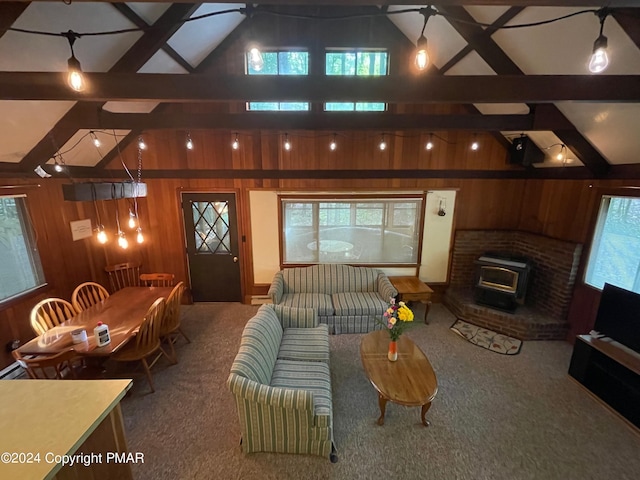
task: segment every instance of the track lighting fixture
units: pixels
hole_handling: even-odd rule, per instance
[[[68,71],[67,82],[70,88],[79,92],[85,90],[85,84],[80,63],[75,56],[73,46],[79,35],[71,30],[69,30],[63,34],[68,40],[71,52],[71,56],[68,60]]]
[[[331,151],[335,151],[337,148],[336,135],[334,132],[332,140],[330,143],[329,147]]]
[[[90,131],[89,133],[93,143],[96,148],[99,148],[101,145],[101,143],[94,131]]]
[[[600,29],[598,38],[594,41],[593,51],[588,66],[590,73],[601,73],[607,68],[609,61],[607,53],[608,40],[606,36],[603,35],[603,31],[604,23],[609,13],[609,9],[603,8],[596,12],[600,21]]]
[[[138,147],[140,150],[144,150],[147,148],[146,144],[141,136],[139,136],[138,139]]]
[[[232,149],[237,150],[239,149],[239,144],[238,135],[236,132],[235,137],[235,138],[232,144]]]
[[[288,138],[288,134],[286,132],[285,135],[284,148],[286,151],[290,151],[291,149],[291,144]]]
[[[434,8],[430,6],[420,10],[420,12],[424,17],[424,21],[420,37],[417,41],[414,61],[416,68],[420,71],[424,71],[428,66],[430,61],[427,49],[427,39],[424,34],[428,20],[431,16],[435,14]]]
[[[386,150],[387,145],[386,143],[384,134],[382,134],[380,143],[379,144],[379,149],[382,151]]]
[[[260,72],[264,66],[264,60],[260,50],[256,47],[258,46],[254,46],[249,49],[247,56],[248,58],[248,64],[251,70]]]
[[[193,150],[194,146],[193,142],[190,136],[190,133],[187,133],[186,146],[187,149],[189,150]]]

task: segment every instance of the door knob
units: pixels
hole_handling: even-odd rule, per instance
[[[237,263],[238,259],[239,258],[234,256],[233,258],[233,262],[236,263]]]

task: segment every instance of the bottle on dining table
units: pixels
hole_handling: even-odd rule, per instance
[[[97,326],[94,329],[94,334],[96,342],[97,347],[101,347],[109,344],[111,340],[110,337],[109,329],[108,325],[101,323],[103,322],[98,322]]]

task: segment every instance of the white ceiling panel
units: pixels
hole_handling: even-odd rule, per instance
[[[150,113],[160,102],[140,102],[118,101],[110,101],[105,104],[102,109],[112,113]]]
[[[640,163],[640,104],[577,103],[563,102],[557,104],[558,107],[596,149],[600,151],[610,164],[621,164]]]
[[[15,163],[20,161],[47,133],[64,114],[73,106],[75,102],[35,101],[0,101],[0,127],[1,137],[0,162],[6,162]]]
[[[454,56],[468,44],[455,30],[446,19],[441,16],[430,17],[425,30],[425,36],[428,41],[428,50],[430,58],[430,62],[437,67],[440,68],[448,62]],[[424,16],[418,13],[411,13],[397,14],[389,16],[390,20],[415,44],[419,38],[421,33],[424,21]],[[414,8],[424,8],[424,5],[404,6],[389,6],[390,11]]]
[[[171,5],[171,3],[140,2],[127,2],[126,4],[140,17],[148,24],[151,25],[156,22]]]
[[[51,2],[32,2],[14,24],[16,28],[59,33],[71,30],[78,33],[122,29],[136,27],[108,3],[75,3],[68,5]],[[0,70],[15,71],[58,71],[65,72],[67,68],[67,59],[71,56],[67,38],[11,32],[7,32],[0,40]],[[105,36],[86,36],[76,40],[74,47],[76,57],[80,62],[84,71],[92,71],[103,72],[108,70],[131,46],[141,35],[140,31],[131,33]]]
[[[471,16],[478,22],[486,24],[490,24],[494,22],[510,8],[509,6],[466,6],[464,7]]]
[[[585,13],[547,25],[498,31],[492,37],[520,68],[526,74],[572,74],[581,75],[588,74],[587,64],[593,48],[593,44],[599,33],[599,19],[594,13]],[[605,22],[604,35],[608,37],[608,50],[610,61],[606,74],[640,74],[640,51],[613,18],[609,17]],[[509,25],[541,21],[584,10],[579,8],[529,7],[511,21]]]
[[[211,52],[221,43],[223,39],[241,23],[245,17],[239,13],[227,13],[185,23],[168,41],[169,45],[175,49],[182,57],[195,67]],[[230,9],[236,9],[244,5],[238,4],[205,4],[196,11],[191,18],[214,12],[218,12]]]
[[[121,141],[124,136],[129,133],[129,130],[115,130],[115,138],[113,130],[103,131],[96,130],[94,133],[101,143],[101,147],[96,147],[93,142],[92,137],[89,130],[79,130],[65,145],[60,148],[65,165],[93,167],[100,162],[104,155],[116,147],[117,142]],[[52,158],[47,164],[54,164]]]
[[[583,166],[583,163],[577,159],[575,154],[569,149],[565,147],[562,160],[556,156],[561,153],[563,143],[552,131],[528,131],[526,132],[500,132],[511,141],[514,137],[518,137],[523,133],[527,135],[542,151],[545,155],[544,162],[532,165],[539,168],[552,167],[570,167]]]

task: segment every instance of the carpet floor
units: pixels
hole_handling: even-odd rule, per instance
[[[381,478],[442,479],[636,479],[640,470],[640,435],[599,404],[566,375],[572,348],[567,342],[529,342],[518,356],[497,355],[466,342],[448,328],[456,319],[443,305],[433,305],[429,325],[420,324],[406,332],[428,356],[438,377],[439,391],[427,416],[432,425],[427,428],[420,424],[420,409],[388,404],[384,427],[375,424],[379,413],[376,393],[366,379],[359,357],[360,334],[330,336],[332,384],[334,407],[334,435],[340,461],[336,465],[321,457],[261,453],[246,455],[240,451],[238,418],[233,398],[225,384],[245,323],[259,307],[234,303],[213,303],[183,306],[183,328],[193,343],[178,342],[179,365],[171,366],[163,359],[152,369],[157,392],[151,395],[141,371],[135,376],[134,386],[122,402],[129,451],[145,453],[145,463],[132,466],[135,479],[377,479]]]

